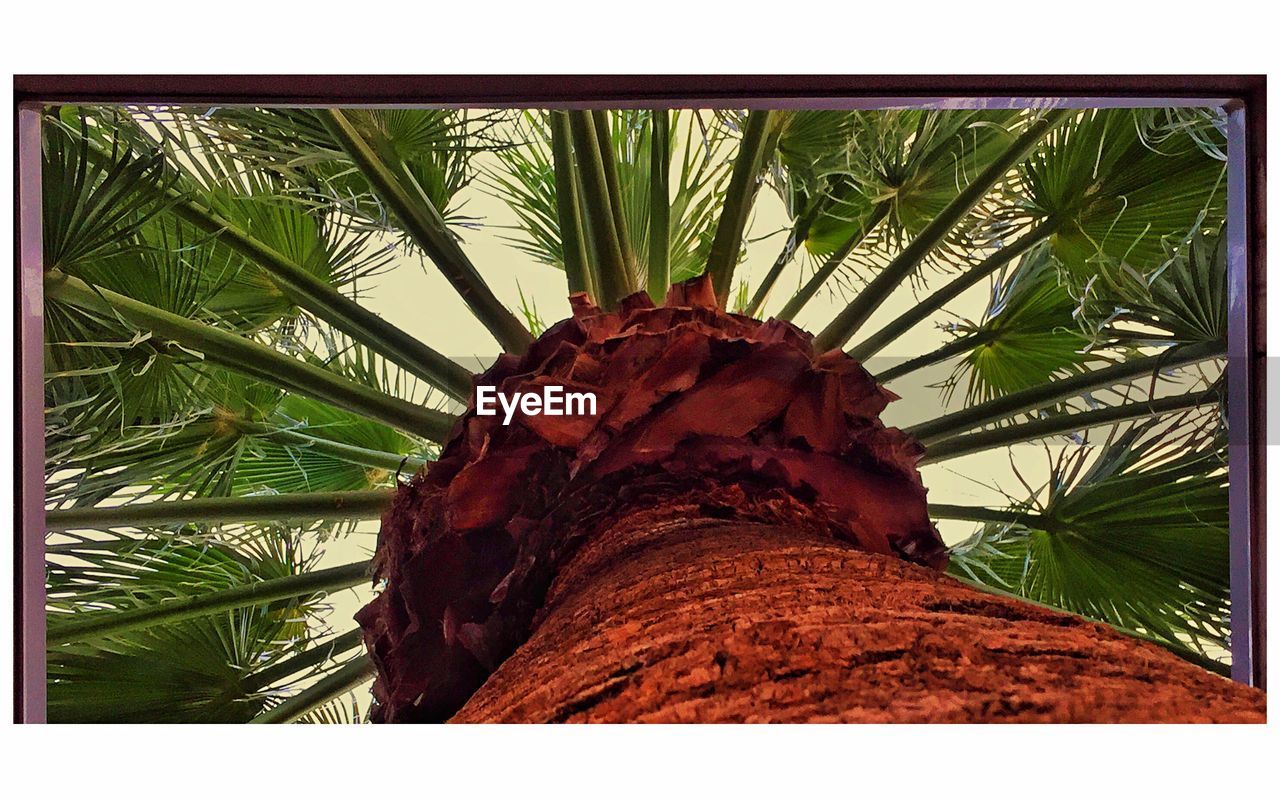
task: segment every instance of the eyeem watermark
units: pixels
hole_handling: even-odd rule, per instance
[[[509,425],[517,409],[524,415],[572,416],[597,415],[597,399],[594,392],[566,392],[563,386],[550,385],[542,386],[540,392],[519,392],[509,395],[497,391],[496,386],[482,386],[476,387],[476,414],[482,416],[497,416],[500,407],[504,417],[503,424]]]

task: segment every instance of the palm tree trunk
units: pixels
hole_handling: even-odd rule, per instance
[[[1263,722],[1265,695],[1185,662],[1151,644],[1129,638],[1099,624],[975,590],[940,573],[887,556],[869,554],[793,527],[705,518],[658,521],[632,518],[600,533],[559,571],[529,639],[497,669],[454,717],[454,722],[755,722],[1202,721]]]
[[[534,381],[573,375],[604,396],[607,422],[547,423],[528,416],[522,429],[500,433],[491,417],[465,416],[469,436],[455,438],[430,467],[400,487],[384,515],[376,562],[383,591],[356,615],[377,670],[373,719],[380,722],[483,721],[1262,720],[1263,696],[1116,630],[965,585],[942,574],[947,553],[926,506],[918,442],[877,422],[889,399],[859,364],[838,351],[816,352],[809,338],[784,322],[754,323],[719,311],[708,275],[673,287],[667,306],[655,309],[639,298],[613,314],[580,302],[571,324],[550,329],[524,359],[488,376],[494,383],[542,369]],[[960,449],[989,436],[1042,436],[1097,419],[1089,412],[1004,428],[954,436],[938,446]],[[1099,410],[1115,416],[1169,411],[1157,404],[1203,402],[1198,394]]]

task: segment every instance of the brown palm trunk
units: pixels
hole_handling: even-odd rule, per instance
[[[691,517],[671,520],[644,513],[619,523],[574,557],[558,575],[530,638],[494,673],[452,720],[458,722],[1262,722],[1265,718],[1265,696],[1185,662],[1161,649],[1082,619],[974,590],[938,572],[782,526]]]
[[[879,414],[894,397],[842,351],[815,352],[811,336],[788,324],[725,314],[705,277],[673,287],[664,307],[655,308],[642,292],[608,313],[575,295],[574,316],[547,330],[522,356],[504,355],[476,383],[508,393],[555,385],[599,396],[599,413],[558,416],[522,414],[508,422],[470,409],[437,460],[401,487],[383,520],[375,568],[387,586],[358,616],[376,669],[374,720],[388,722],[513,720],[694,721],[1262,720],[1263,696],[1098,625],[969,589],[942,574],[947,552],[927,513],[926,492],[915,465],[923,449],[907,435],[880,423]]]

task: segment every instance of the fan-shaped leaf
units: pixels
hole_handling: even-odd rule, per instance
[[[1098,259],[1099,254],[1145,273],[1164,262],[1166,242],[1178,242],[1206,219],[1216,226],[1225,210],[1225,165],[1204,152],[1189,136],[1167,137],[1154,150],[1144,139],[1136,111],[1128,109],[1085,110],[1052,133],[1042,149],[1025,162],[1021,171],[1029,207],[1037,216],[1058,218],[1063,223],[1051,239],[1054,252],[1080,284],[1085,282],[1106,263]]]
[[[1084,371],[1088,363],[1097,361],[1099,357],[1087,349],[1096,342],[1080,330],[1075,314],[1079,304],[1059,280],[1057,264],[1047,246],[1042,244],[1024,256],[1017,268],[994,282],[984,319],[978,324],[964,323],[956,326],[957,335],[970,338],[974,345],[961,361],[948,383],[951,388],[967,379],[965,397],[969,405]]]
[[[1052,466],[1048,486],[1016,507],[1035,511],[1034,524],[989,524],[970,539],[952,548],[951,570],[973,580],[1178,645],[1227,647],[1229,634],[1229,563],[1227,528],[1227,494],[1224,437],[1203,430],[1201,420],[1185,421],[1182,432],[1148,422],[1114,435],[1095,456],[1085,447],[1068,452]]]
[[[311,633],[309,619],[318,610],[313,599],[266,604],[121,634],[91,643],[56,646],[48,655],[48,714],[51,721],[98,722],[244,722],[262,710],[267,697],[245,679],[304,647]],[[293,540],[277,533],[234,548],[216,541],[184,542],[167,536],[75,538],[58,546],[48,565],[49,621],[98,615],[304,572],[310,563]]]

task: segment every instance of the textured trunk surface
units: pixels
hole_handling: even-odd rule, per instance
[[[1159,648],[1082,619],[974,590],[936,571],[784,526],[690,517],[670,521],[643,513],[618,521],[575,555],[559,572],[529,639],[495,671],[454,718],[454,722],[1262,722],[1265,718],[1265,696],[1181,660]]]

